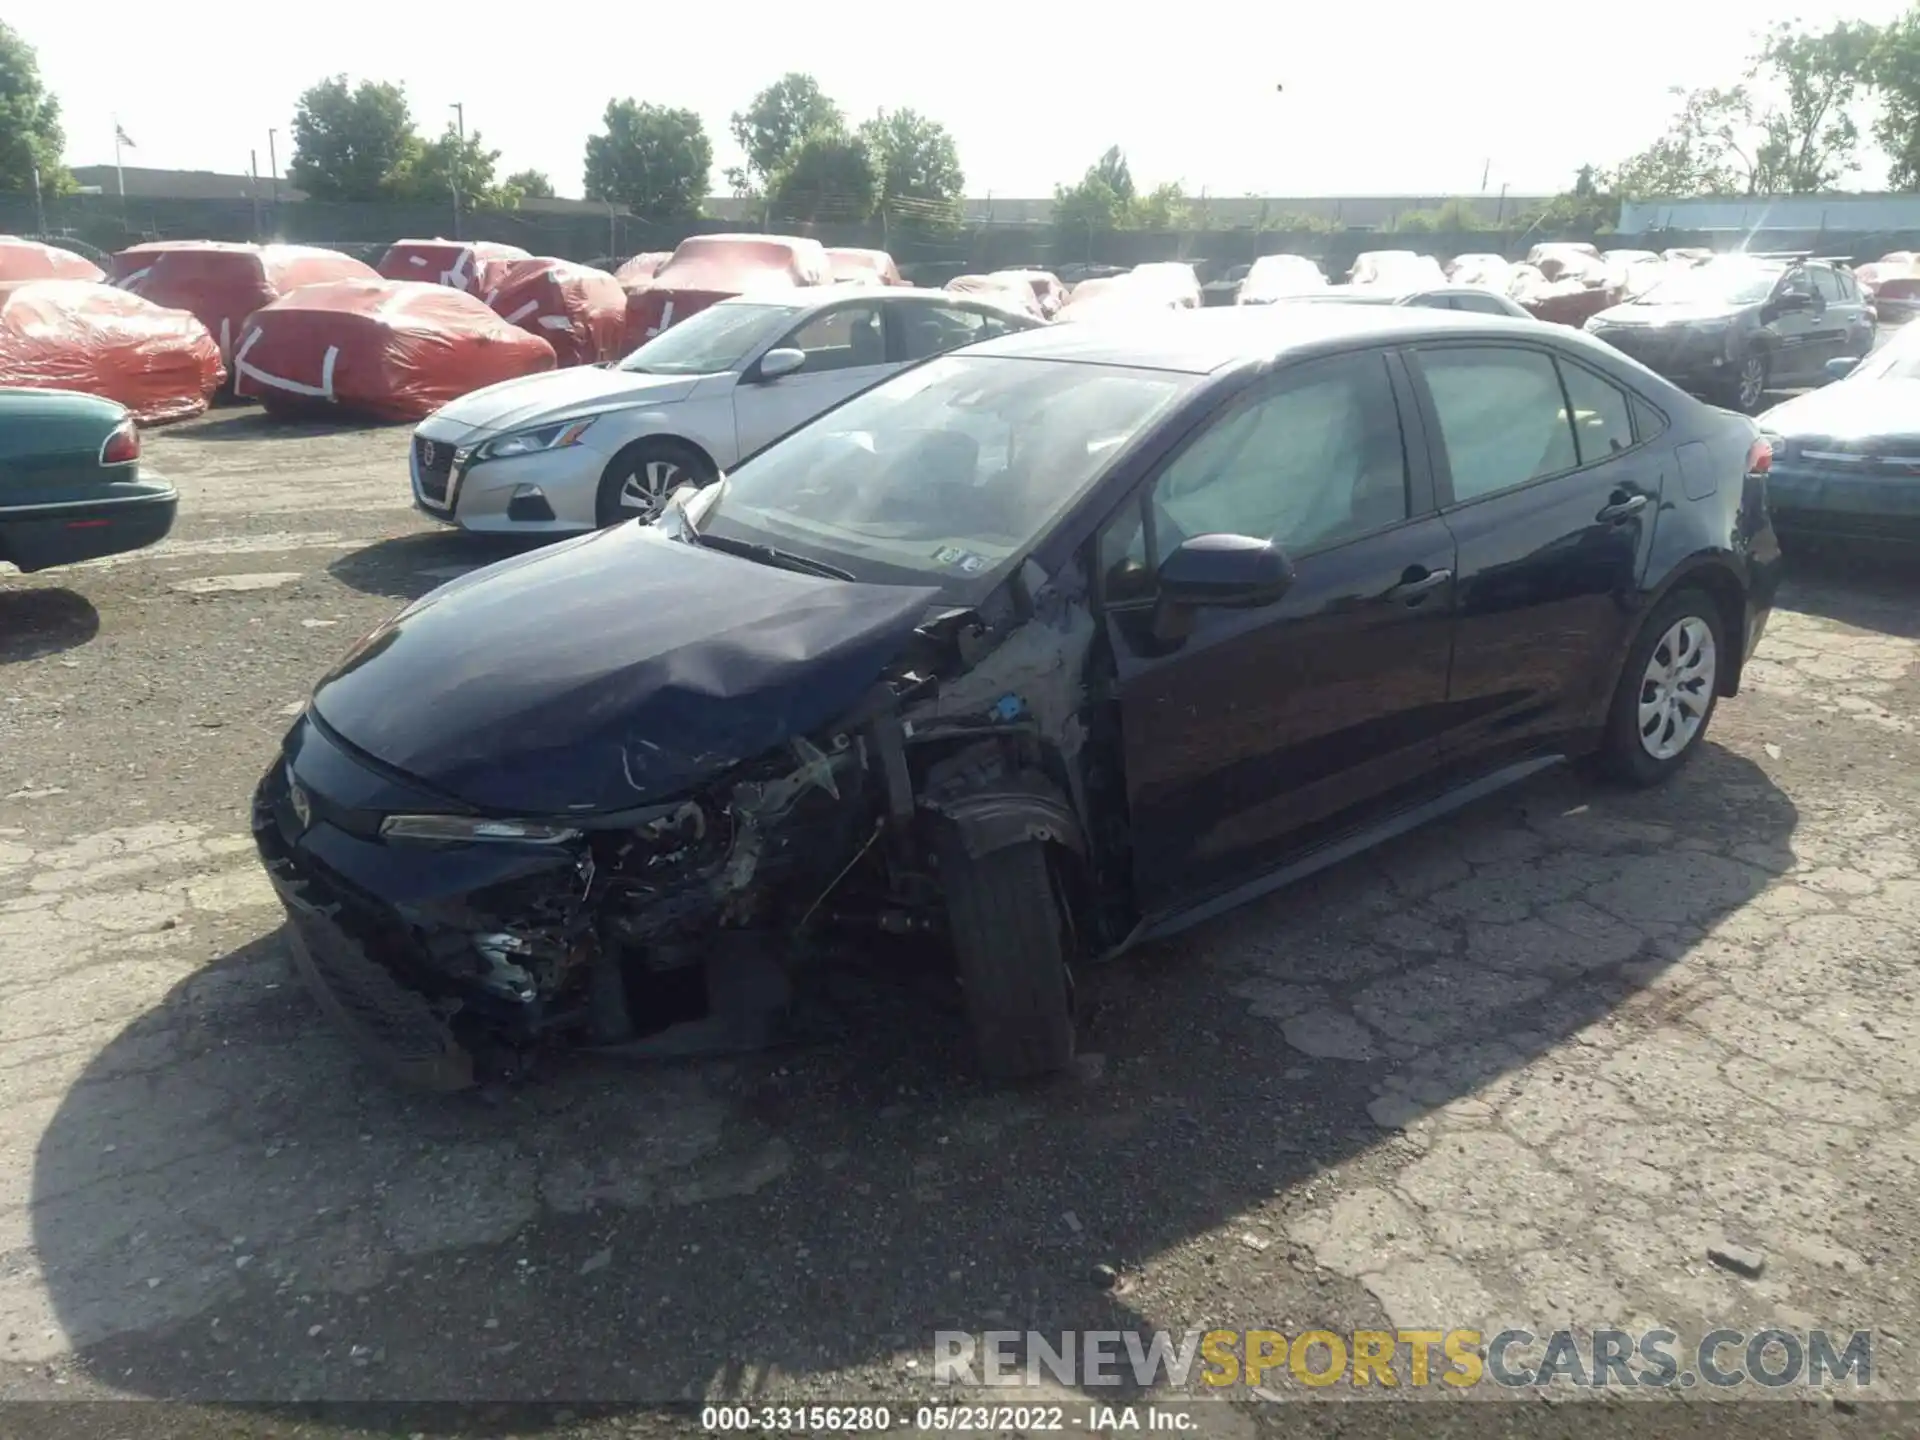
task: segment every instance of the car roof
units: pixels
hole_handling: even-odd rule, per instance
[[[801,313],[849,300],[865,300],[888,304],[911,300],[931,300],[944,303],[965,304],[994,308],[991,300],[974,295],[946,290],[850,283],[839,283],[731,296],[717,303],[774,306]]]
[[[1472,335],[1539,340],[1542,326],[1532,319],[1386,304],[1276,304],[1269,306],[1235,306],[1096,319],[1078,323],[1050,325],[972,344],[966,355],[1059,360],[1203,374],[1246,362],[1269,362],[1291,353],[1340,347],[1340,342],[1395,343]]]

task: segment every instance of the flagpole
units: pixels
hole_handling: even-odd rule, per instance
[[[119,197],[124,201],[125,195],[122,156],[121,128],[116,115],[113,119],[115,134],[115,161],[117,188]]]

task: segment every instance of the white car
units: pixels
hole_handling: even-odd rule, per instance
[[[417,427],[410,453],[415,506],[433,518],[476,533],[575,534],[630,519],[652,520],[681,484],[710,484],[721,472],[851,395],[910,364],[957,347],[1043,323],[964,296],[916,289],[826,287],[720,301],[663,332],[613,366],[560,369],[483,388],[442,407]]]

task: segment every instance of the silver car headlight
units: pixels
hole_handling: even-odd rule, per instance
[[[471,451],[471,459],[475,462],[508,458],[563,448],[576,444],[591,427],[596,417],[581,419],[510,432],[484,442]]]
[[[575,828],[552,822],[449,815],[394,815],[382,820],[379,833],[385,839],[426,843],[485,843],[490,842],[547,845],[559,845],[578,838],[582,832]]]

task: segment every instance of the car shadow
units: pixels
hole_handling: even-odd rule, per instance
[[[210,1402],[469,1400],[653,1405],[694,1398],[753,1399],[771,1384],[875,1366],[871,1399],[928,1398],[927,1354],[936,1330],[1144,1330],[1149,1324],[1370,1325],[1381,1312],[1357,1285],[1328,1290],[1286,1228],[1328,1169],[1415,1140],[1419,1117],[1506,1083],[1549,1086],[1568,1046],[1649,1044],[1686,998],[1662,984],[1668,969],[1789,867],[1797,809],[1757,766],[1712,744],[1664,790],[1622,794],[1554,773],[1092,976],[1077,1071],[1048,1085],[994,1090],[970,1080],[956,1010],[910,981],[863,978],[844,999],[846,1037],[819,1047],[665,1066],[570,1060],[542,1079],[498,1093],[437,1098],[401,1092],[360,1065],[286,973],[277,931],[206,965],[102,1048],[59,1098],[32,1161],[31,1243],[52,1314],[85,1374],[123,1393]],[[1642,917],[1638,940],[1602,953],[1522,915],[1557,902]],[[1272,1311],[1181,1312],[1176,1267],[1205,1305],[1215,1262],[1247,1267]],[[1304,1005],[1351,1018],[1314,1034],[1280,1024]],[[1562,1236],[1580,1233],[1584,1200],[1535,1220]]]
[[[215,405],[205,416],[168,427],[169,439],[203,442],[245,442],[273,438],[313,438],[331,435],[406,428],[406,422],[393,422],[353,416],[314,418],[278,417],[257,405],[244,400],[233,399]]]
[[[1787,570],[1778,602],[1786,608],[1887,635],[1910,639],[1920,637],[1920,610],[1914,603],[1920,596],[1920,549],[1869,548],[1853,544],[1802,541],[1786,546]]]
[[[20,663],[56,655],[85,645],[98,634],[101,617],[92,602],[84,596],[67,588],[35,588],[15,590],[0,589],[0,665]]]
[[[329,573],[347,587],[366,594],[401,599],[415,599],[469,571],[541,548],[553,541],[528,537],[476,535],[450,529],[391,537],[345,554],[328,564]]]

